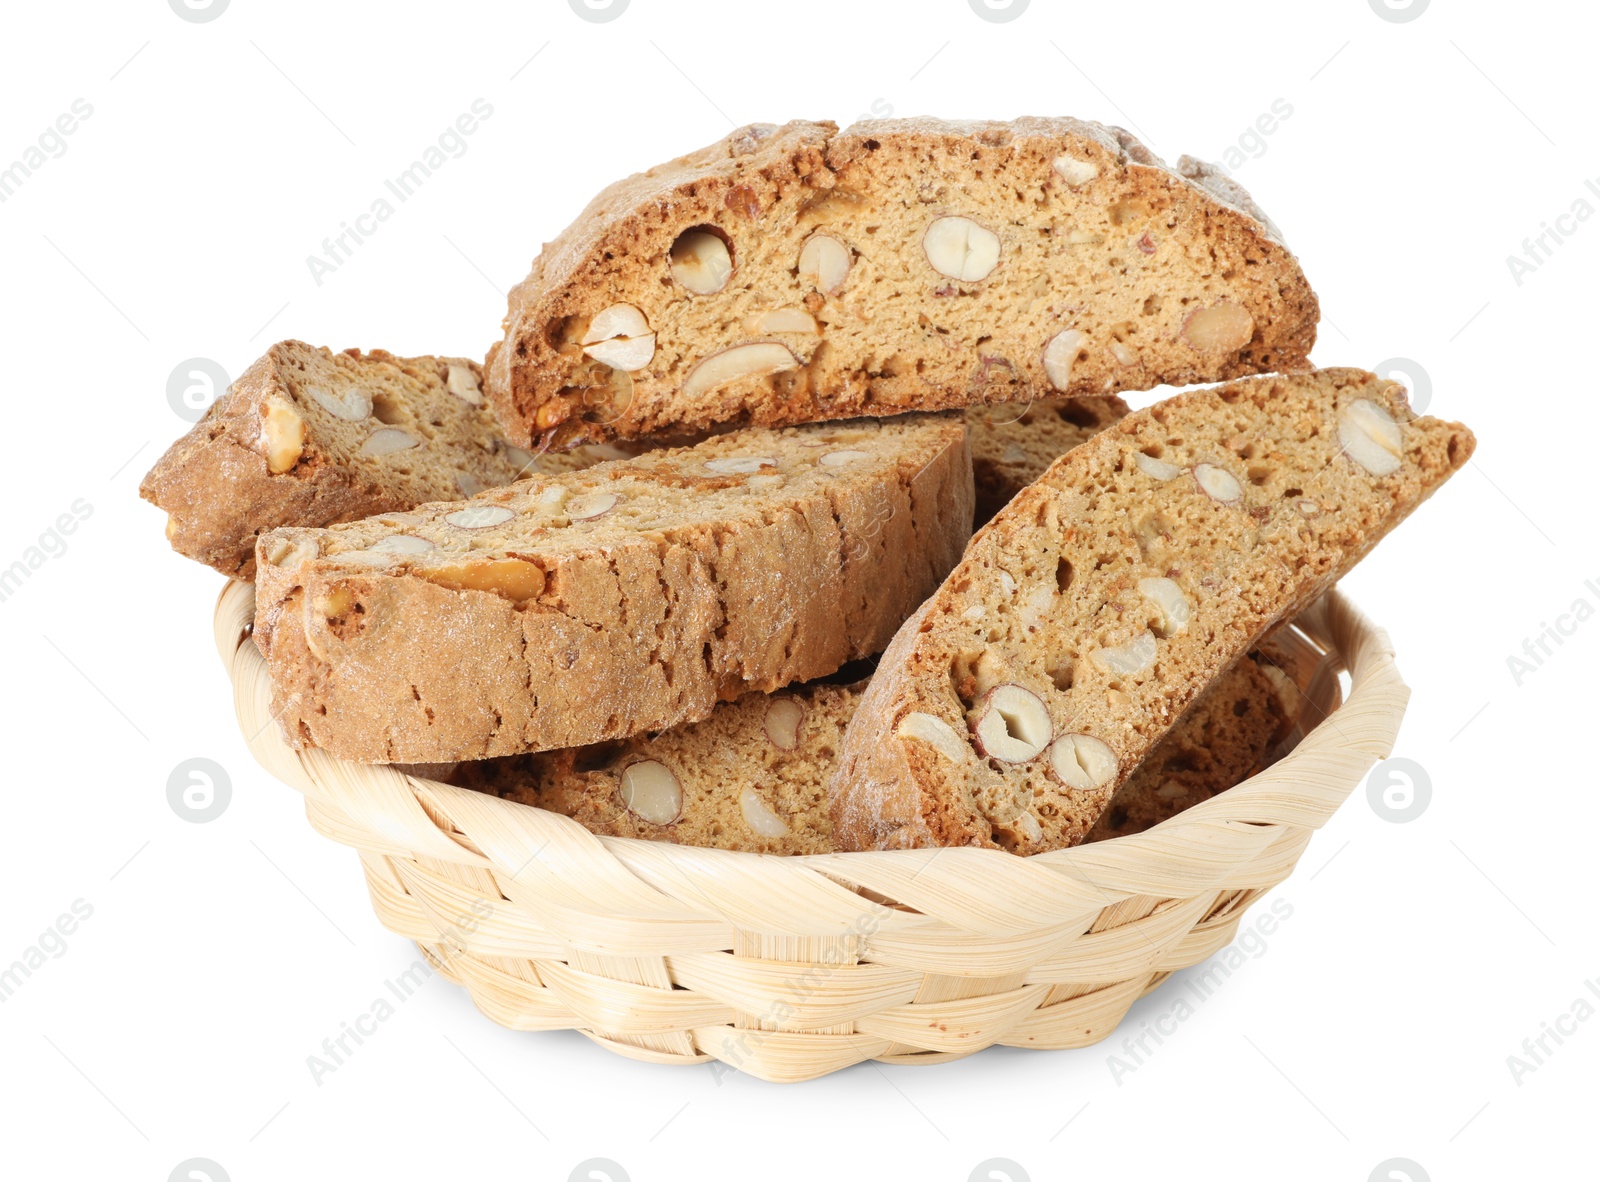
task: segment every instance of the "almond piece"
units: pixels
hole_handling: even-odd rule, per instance
[[[1053,169],[1065,182],[1071,188],[1077,188],[1095,178],[1099,172],[1098,166],[1091,162],[1080,160],[1070,156],[1063,155],[1056,158],[1052,163]]]
[[[775,467],[777,462],[775,458],[764,456],[730,456],[715,458],[705,461],[705,468],[715,474],[722,475],[750,474],[758,472],[765,467]]]
[[[1157,653],[1156,638],[1150,631],[1146,630],[1120,645],[1098,649],[1091,653],[1091,658],[1108,671],[1119,676],[1135,676],[1148,670],[1154,663]]]
[[[697,295],[708,295],[721,291],[726,285],[733,269],[732,257],[726,242],[717,234],[706,230],[692,229],[681,233],[670,248],[670,270],[674,279],[686,289]]]
[[[1069,788],[1087,790],[1100,787],[1110,782],[1116,774],[1118,764],[1115,754],[1109,746],[1099,739],[1083,734],[1063,734],[1050,745],[1049,764],[1056,779]]]
[[[823,233],[815,233],[808,238],[801,248],[797,268],[800,279],[827,295],[835,294],[844,284],[851,266],[851,253],[848,247],[838,239]]]
[[[1085,334],[1075,329],[1066,329],[1054,335],[1043,349],[1043,363],[1048,379],[1056,390],[1064,392],[1069,389],[1073,365],[1086,339]]]
[[[1223,504],[1232,504],[1238,501],[1242,495],[1242,487],[1235,477],[1225,469],[1209,463],[1201,463],[1194,466],[1193,473],[1197,485],[1211,498]]]
[[[862,460],[872,458],[869,452],[853,449],[843,449],[823,454],[818,460],[821,465],[829,467],[841,467]]]
[[[742,815],[748,827],[759,836],[776,838],[786,835],[790,832],[789,826],[763,802],[753,788],[745,786],[740,793],[740,806]]]
[[[464,529],[483,529],[503,524],[513,519],[515,515],[511,510],[501,506],[478,506],[474,505],[461,509],[446,515],[442,520],[447,524]]]
[[[542,593],[545,585],[545,573],[540,567],[520,559],[505,557],[489,559],[466,558],[414,569],[416,573],[434,583],[451,589],[491,592],[514,602],[523,602],[535,598]]]
[[[690,371],[682,387],[683,396],[691,399],[703,396],[734,381],[764,376],[799,367],[799,361],[787,347],[777,343],[760,342],[734,346],[702,360]]]
[[[654,356],[655,338],[643,313],[635,305],[620,303],[607,307],[593,317],[581,342],[585,354],[616,370],[631,372],[644,368]]]
[[[449,364],[446,385],[449,392],[474,406],[481,406],[484,402],[478,377],[472,369],[464,365]]]
[[[415,554],[427,552],[436,548],[434,543],[424,538],[406,534],[394,534],[380,539],[368,547],[369,550],[399,554]]]
[[[631,814],[652,825],[665,826],[675,822],[681,817],[682,803],[682,792],[678,779],[665,764],[654,760],[643,760],[628,765],[621,773],[618,791],[620,804]]]
[[[417,447],[420,441],[404,430],[390,427],[374,431],[363,443],[360,449],[361,456],[378,457]]]
[[[940,274],[960,282],[978,282],[990,275],[998,264],[1000,253],[1000,239],[995,233],[969,218],[955,214],[934,219],[925,232],[922,243],[929,264]]]
[[[782,307],[754,314],[746,318],[745,326],[753,334],[799,333],[816,336],[819,331],[817,323],[813,316],[803,309],[795,307]]]
[[[585,521],[597,519],[614,509],[621,500],[620,496],[614,493],[601,491],[587,494],[573,498],[566,506],[568,517],[573,521]]]
[[[1169,577],[1142,578],[1137,585],[1141,594],[1155,603],[1162,616],[1160,626],[1154,629],[1156,635],[1162,638],[1169,638],[1184,631],[1192,619],[1192,605],[1177,583]]]
[[[1401,467],[1404,446],[1401,429],[1385,407],[1369,399],[1355,399],[1342,406],[1338,413],[1338,438],[1344,454],[1370,474],[1379,477],[1390,475]]]
[[[262,411],[261,432],[261,444],[270,474],[281,474],[293,468],[303,454],[305,427],[303,419],[293,406],[280,398],[268,398]]]
[[[1203,354],[1217,356],[1235,352],[1249,344],[1254,334],[1254,319],[1248,310],[1228,300],[1222,300],[1210,306],[1196,310],[1187,318],[1180,332],[1181,337],[1192,347]]]
[[[304,562],[317,558],[319,551],[317,543],[309,539],[301,538],[288,539],[279,537],[271,539],[262,549],[262,557],[270,564],[287,569],[295,567]]]
[[[896,727],[895,734],[903,738],[914,738],[932,746],[951,762],[959,764],[967,762],[970,757],[971,748],[951,725],[936,716],[923,712],[913,712],[904,716]]]
[[[303,391],[327,412],[344,421],[359,421],[372,415],[372,398],[365,392],[358,389],[347,390],[341,395],[336,395],[318,386],[308,386]]]
[[[792,751],[799,747],[801,727],[806,714],[804,704],[792,697],[777,697],[770,702],[764,716],[764,730],[771,742],[781,750]]]
[[[1180,474],[1182,470],[1176,466],[1140,452],[1134,452],[1135,465],[1144,473],[1154,479],[1161,481],[1166,481],[1172,479]]]
[[[985,756],[1009,763],[1025,763],[1031,761],[1049,744],[1053,729],[1047,706],[1038,695],[1015,683],[1003,683],[994,687],[985,694],[972,729],[980,751]]]

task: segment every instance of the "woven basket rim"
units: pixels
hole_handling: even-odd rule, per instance
[[[938,850],[941,861],[966,860],[975,874],[1002,873],[1009,879],[1046,868],[1055,871],[1096,870],[1102,878],[1108,849],[1161,851],[1175,840],[1192,840],[1209,828],[1281,822],[1287,805],[1296,823],[1319,828],[1367,768],[1390,752],[1409,692],[1396,668],[1389,638],[1334,589],[1294,620],[1295,626],[1326,651],[1351,678],[1349,696],[1276,763],[1225,792],[1200,803],[1141,833],[1021,858],[1001,850],[961,847]],[[267,665],[249,638],[255,592],[252,584],[231,580],[218,595],[214,623],[219,653],[232,678],[244,737],[258,761],[278,778],[308,795],[345,792],[381,782],[386,796],[402,783],[420,798],[436,804],[439,795],[471,792],[402,772],[389,765],[346,763],[316,749],[291,749],[275,725],[251,725],[246,704],[265,702],[269,687]],[[534,814],[583,833],[614,853],[679,863],[684,870],[715,874],[731,863],[747,874],[782,877],[797,866],[860,881],[882,867],[888,884],[900,879],[902,869],[926,858],[928,851],[904,850],[780,856],[588,834],[576,821],[528,805],[480,793],[470,793],[486,810]],[[1327,779],[1325,761],[1340,754],[1363,765],[1351,776],[1346,766],[1337,770],[1349,783],[1336,800],[1296,790]],[[1390,717],[1356,735],[1354,721],[1373,713]],[[1059,888],[1058,874],[1049,875],[1049,887]],[[423,853],[443,852],[433,842]]]
[[[374,910],[386,929],[416,942],[433,970],[462,985],[489,1019],[518,1031],[574,1029],[614,1053],[665,1065],[714,1060],[775,1083],[809,1080],[869,1059],[896,1064],[945,1062],[996,1045],[1042,1050],[1089,1046],[1114,1031],[1134,1002],[1174,972],[1200,962],[1229,943],[1248,907],[1291,874],[1313,835],[1394,741],[1407,699],[1387,637],[1333,592],[1296,621],[1310,641],[1315,670],[1303,693],[1342,662],[1352,678],[1348,697],[1265,772],[1142,833],[1029,857],[972,847],[784,857],[593,835],[570,818],[513,801],[286,745],[271,714],[267,666],[250,638],[253,588],[232,583],[219,598],[214,622],[217,645],[232,679],[239,723],[254,756],[270,773],[304,793],[308,818],[317,832],[358,850]]]

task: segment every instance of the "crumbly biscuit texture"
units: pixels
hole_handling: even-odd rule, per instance
[[[691,448],[662,450],[572,473],[526,480],[458,503],[433,504],[319,530],[279,529],[261,538],[255,636],[272,670],[274,702],[290,742],[366,762],[440,762],[584,745],[705,718],[717,701],[829,675],[846,662],[877,652],[959,559],[971,528],[971,464],[961,416],[915,416],[725,433]]]
[[[519,442],[649,436],[735,424],[771,425],[1183,384],[1305,367],[1319,313],[1316,297],[1275,228],[1235,182],[1190,159],[1171,169],[1123,130],[1064,118],[1026,118],[1007,123],[917,119],[861,122],[841,133],[829,122],[742,127],[717,144],[612,185],[539,255],[528,278],[511,292],[503,335],[485,362],[488,394]]]
[[[896,636],[850,726],[830,794],[837,839],[845,850],[975,844],[1032,854],[1080,841],[1135,766],[1208,684],[1279,622],[1300,612],[1471,457],[1474,440],[1465,427],[1412,415],[1401,387],[1359,370],[1328,370],[1304,375],[1251,379],[1180,395],[1124,419],[1060,459],[975,536],[962,562]]]
[[[459,499],[531,472],[573,470],[621,454],[613,448],[589,448],[537,456],[508,442],[485,405],[480,365],[467,359],[426,356],[405,358],[380,350],[334,352],[295,341],[276,343],[209,407],[204,417],[163,455],[141,483],[141,495],[168,513],[167,536],[175,550],[235,578],[253,577],[255,542],[260,534],[281,526],[321,526],[434,501]]]

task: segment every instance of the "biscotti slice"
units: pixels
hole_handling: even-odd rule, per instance
[[[976,526],[985,523],[1027,485],[1033,482],[1061,456],[1129,413],[1128,405],[1117,396],[1086,396],[970,408],[966,413],[974,469]]]
[[[898,419],[731,432],[690,448],[663,450],[481,494],[463,504],[437,504],[320,530],[284,529],[263,536],[258,547],[257,639],[272,673],[274,707],[293,743],[368,762],[441,762],[587,744],[704,718],[718,700],[831,674],[847,661],[878,652],[960,557],[971,528],[970,460],[961,416],[906,416]]]
[[[1318,319],[1317,298],[1275,229],[1242,189],[1210,166],[1184,157],[1171,169],[1124,130],[1064,118],[1023,118],[1010,123],[920,119],[862,122],[840,134],[832,123],[742,127],[714,145],[610,186],[537,257],[530,276],[511,292],[503,337],[486,362],[486,390],[519,443],[546,436],[555,443],[708,429],[719,423],[770,425],[1182,384],[1305,367]]]
[[[718,705],[709,718],[661,732],[590,747],[460,764],[450,782],[567,815],[597,834],[668,841],[686,845],[785,855],[834,853],[825,788],[836,761],[843,732],[866,684],[817,683],[793,686],[773,694],[754,692]]]
[[[1281,620],[1302,610],[1469,458],[1475,441],[1465,427],[1411,414],[1401,387],[1359,370],[1328,370],[1304,375],[1255,379],[1189,392],[1127,417],[1061,458],[974,537],[965,558],[890,644],[849,730],[829,798],[842,849],[956,845],[1001,846],[1024,854],[1070,846],[1082,838],[1131,771],[1203,688]]]
[[[470,762],[429,770],[455,784],[567,815],[597,834],[758,853],[786,855],[836,853],[826,792],[845,730],[868,683],[809,683],[770,694],[754,692],[718,705],[709,718],[664,731],[582,748]],[[1272,679],[1278,668],[1258,651],[1223,674],[1135,771],[1106,814],[1119,813],[1115,830],[1103,818],[1094,832],[1102,839],[1137,831],[1236,784],[1268,759],[1273,742],[1287,733],[1300,708],[1299,687]]]
[[[1139,833],[1241,782],[1268,764],[1274,747],[1292,731],[1300,711],[1300,691],[1258,651],[1235,663],[1197,698],[1180,723],[1162,737],[1119,789],[1083,841],[1087,843]]]
[[[173,444],[143,480],[140,495],[168,512],[167,535],[174,549],[235,578],[252,577],[256,537],[278,526],[321,526],[436,501],[459,499],[488,487],[506,484],[529,471],[572,470],[620,454],[588,448],[536,457],[506,441],[483,402],[480,366],[463,358],[398,357],[383,351],[336,353],[293,340],[272,345],[209,409],[191,431]]]

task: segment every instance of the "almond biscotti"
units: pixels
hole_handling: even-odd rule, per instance
[[[836,853],[826,791],[846,729],[867,685],[863,681],[851,684],[810,683],[771,694],[754,692],[718,705],[709,718],[662,732],[583,748],[464,763],[445,772],[452,783],[567,815],[597,834],[779,855]],[[1269,677],[1278,668],[1259,652],[1224,672],[1130,777],[1090,839],[1105,839],[1138,831],[1237,784],[1265,761],[1274,742],[1287,734],[1300,709],[1298,687]]]
[[[555,444],[708,429],[723,423],[771,425],[1198,382],[1305,366],[1318,318],[1318,302],[1292,254],[1247,193],[1211,167],[1184,157],[1171,169],[1123,130],[1065,118],[1027,118],[1008,123],[914,119],[858,123],[841,134],[831,122],[756,126],[607,188],[535,259],[530,276],[511,292],[504,336],[486,362],[486,392],[519,443],[542,437]]]
[[[1058,458],[1129,413],[1128,405],[1117,396],[1087,396],[969,408],[966,413],[974,468],[976,526],[985,523],[1027,485],[1031,484]]]
[[[141,495],[168,513],[167,535],[174,549],[232,577],[252,577],[255,541],[262,532],[281,526],[321,526],[434,501],[458,499],[489,487],[506,484],[528,471],[571,470],[611,457],[588,448],[536,457],[506,441],[484,404],[479,365],[466,359],[431,357],[401,358],[383,351],[336,353],[291,340],[273,345],[156,464],[141,483]]]
[[[1278,622],[1298,613],[1470,458],[1475,439],[1465,427],[1411,414],[1401,387],[1359,370],[1327,370],[1305,375],[1252,379],[1183,394],[1126,418],[1060,459],[974,538],[961,564],[895,636],[851,724],[829,794],[837,839],[844,850],[976,844],[1030,854],[1079,842],[1133,769],[1202,689]]]
[[[732,432],[690,448],[665,450],[486,492],[462,504],[433,504],[319,530],[282,529],[259,542],[255,639],[269,662],[275,709],[293,746],[320,746],[345,759],[373,762],[442,762],[588,744],[705,718],[718,700],[829,675],[846,662],[878,651],[960,557],[971,528],[971,462],[961,416],[908,416],[896,419]]]

